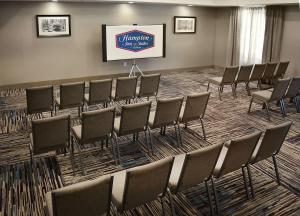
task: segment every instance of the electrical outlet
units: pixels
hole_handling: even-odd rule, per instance
[[[123,64],[124,67],[127,67],[127,61],[124,61]]]

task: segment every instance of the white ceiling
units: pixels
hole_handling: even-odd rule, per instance
[[[215,7],[236,6],[246,6],[267,5],[281,5],[298,4],[300,0],[58,0],[58,2],[100,2],[98,3],[105,2],[120,3],[124,2],[133,1],[136,3],[142,3],[163,4],[167,4],[186,5],[190,4],[196,6],[210,6]],[[41,1],[48,2],[52,0],[9,0],[12,1]],[[0,0],[1,1],[9,1],[7,0]]]

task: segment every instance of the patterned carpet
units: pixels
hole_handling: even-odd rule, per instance
[[[120,147],[123,165],[115,166],[110,148],[101,149],[101,144],[87,145],[83,152],[83,161],[87,174],[82,176],[79,167],[79,157],[75,152],[76,173],[73,177],[69,154],[56,156],[52,154],[36,157],[33,170],[31,170],[29,159],[29,137],[30,125],[25,115],[25,93],[23,89],[7,90],[0,91],[0,215],[45,215],[45,193],[53,189],[101,176],[131,167],[148,163],[169,156],[191,151],[206,146],[215,144],[259,130],[264,131],[266,127],[278,124],[291,119],[294,123],[278,156],[278,164],[283,186],[277,186],[272,161],[266,160],[252,166],[253,178],[256,195],[255,199],[246,200],[241,171],[234,172],[216,180],[216,184],[223,215],[300,215],[300,115],[290,103],[287,107],[288,115],[285,119],[281,117],[279,108],[274,104],[271,108],[271,121],[267,120],[265,110],[261,110],[261,105],[254,104],[251,113],[247,113],[249,98],[242,83],[238,88],[238,98],[233,100],[230,87],[225,87],[221,102],[218,100],[216,86],[211,86],[211,95],[204,120],[207,137],[207,142],[203,140],[200,122],[194,121],[186,131],[182,127],[183,148],[176,148],[175,128],[168,128],[165,136],[160,136],[158,129],[152,132],[156,155],[147,156],[144,136],[140,136],[139,143],[132,143],[132,137],[123,137],[118,139]],[[159,97],[166,98],[187,95],[194,92],[201,92],[206,91],[207,79],[219,73],[213,69],[205,69],[197,71],[185,71],[167,74],[162,76],[159,92]],[[204,184],[200,184],[174,196],[177,215],[209,215],[209,206]],[[123,215],[161,215],[162,211],[159,201],[155,201],[128,212]],[[78,124],[77,109],[60,111],[60,113],[71,113],[73,117],[73,124]],[[156,108],[154,100],[152,109]],[[169,216],[170,209],[166,208]],[[90,109],[99,108],[95,106]]]

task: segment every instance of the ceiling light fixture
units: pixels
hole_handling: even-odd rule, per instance
[[[194,6],[190,4],[187,6],[191,7]]]
[[[130,4],[134,4],[134,2],[132,1],[127,2]]]

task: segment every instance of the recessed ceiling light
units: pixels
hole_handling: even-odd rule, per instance
[[[194,6],[190,4],[187,6],[191,7]]]
[[[130,4],[134,4],[134,2],[132,1],[127,2]]]
[[[52,2],[57,2],[59,0],[52,0]]]

